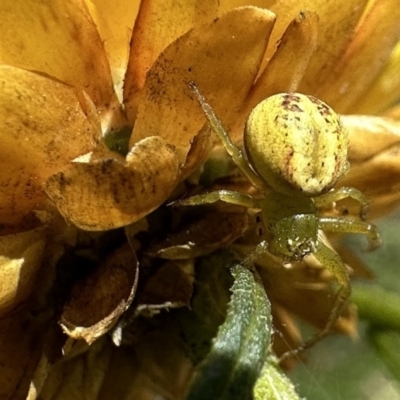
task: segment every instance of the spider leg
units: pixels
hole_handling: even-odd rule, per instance
[[[247,256],[242,262],[243,263],[241,264],[250,269],[254,268],[253,264],[257,259],[259,257],[264,253],[268,251],[268,245],[267,241],[264,240],[258,244],[253,251],[250,252]]]
[[[335,302],[324,329],[319,332],[308,340],[295,350],[283,354],[279,360],[282,361],[288,358],[295,356],[306,349],[312,346],[321,339],[329,334],[339,318],[345,304],[351,293],[351,288],[349,275],[346,267],[337,253],[336,253],[319,240],[317,246],[316,250],[313,254],[322,265],[329,270],[339,283],[340,287],[336,295]]]
[[[189,85],[196,96],[209,122],[211,127],[221,140],[226,150],[246,178],[256,187],[261,190],[265,190],[265,184],[253,170],[239,148],[232,142],[229,135],[216,115],[210,105],[206,100],[193,81]]]
[[[318,226],[320,230],[330,232],[356,233],[365,235],[368,239],[369,245],[368,249],[372,250],[380,246],[382,242],[377,228],[374,224],[367,223],[367,222],[355,219],[351,219],[343,217],[319,217],[318,220]]]
[[[357,189],[350,187],[343,187],[336,189],[332,190],[324,194],[314,198],[313,199],[317,207],[324,207],[330,205],[331,203],[339,201],[346,198],[351,198],[356,201],[360,203],[360,212],[359,214],[361,219],[365,219],[365,217],[369,203],[368,199],[362,192]]]
[[[171,205],[176,206],[189,206],[209,204],[214,203],[220,200],[224,202],[241,206],[248,208],[259,208],[260,206],[259,201],[248,195],[240,193],[235,191],[225,190],[220,190],[198,195],[197,195],[184,199],[173,202]]]

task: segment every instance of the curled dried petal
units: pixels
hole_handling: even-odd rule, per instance
[[[176,185],[179,169],[179,164],[174,149],[160,137],[149,137],[139,142],[129,151],[125,164],[114,158],[105,159],[89,163],[73,163],[63,171],[50,177],[46,183],[46,192],[64,217],[83,229],[90,230],[105,230],[120,227],[137,221],[161,205],[169,196]]]
[[[124,311],[128,308],[132,301],[136,290],[138,275],[138,263],[136,258],[129,246],[125,245],[113,253],[97,268],[95,272],[78,283],[73,289],[70,300],[64,308],[61,318],[61,325],[64,331],[71,337],[75,339],[83,339],[89,344],[110,330]]]

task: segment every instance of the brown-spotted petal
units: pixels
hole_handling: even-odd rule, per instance
[[[136,114],[140,94],[145,82],[146,75],[152,65],[162,51],[171,43],[196,25],[199,25],[211,20],[217,15],[218,1],[214,0],[150,0],[141,2],[139,13],[137,17],[132,35],[128,66],[124,84],[124,101],[128,116],[132,123]]]
[[[188,85],[193,80],[207,98],[223,122],[227,124],[234,120],[257,74],[275,18],[270,11],[252,7],[244,7],[229,12],[207,24],[198,26],[176,40],[162,52],[148,73],[139,106],[135,125],[130,144],[150,135],[159,135],[176,146],[180,160],[184,161],[192,138],[196,135],[205,121],[205,117]]]
[[[119,318],[132,302],[136,290],[138,275],[138,262],[129,245],[125,245],[114,252],[92,273],[74,286],[69,300],[62,313],[60,323],[65,333],[75,339],[84,339],[89,345],[110,330]]]
[[[3,0],[0,4],[0,35],[1,39],[0,48],[0,63],[45,73],[87,92],[98,108],[107,107],[116,100],[108,62],[101,38],[83,0],[73,0],[69,1],[55,0],[36,1],[32,0]]]
[[[76,157],[93,149],[100,136],[100,128],[93,106],[85,95],[77,92],[71,87],[56,81],[28,71],[3,65],[0,69],[0,132],[1,137],[0,156],[0,222],[4,224],[18,223],[25,215],[42,203],[45,198],[42,184],[48,177],[59,170]]]
[[[140,219],[162,204],[168,197],[176,186],[179,169],[179,164],[174,149],[160,137],[149,137],[137,143],[127,155],[126,162],[122,162],[115,158],[111,158],[100,160],[90,163],[72,163],[63,171],[50,177],[46,183],[46,192],[63,216],[82,229],[91,230],[107,230],[127,225]]]

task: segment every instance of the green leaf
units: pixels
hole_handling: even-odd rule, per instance
[[[387,366],[391,371],[394,377],[400,382],[400,355],[399,351],[400,347],[400,333],[398,332],[388,330],[372,329],[369,333],[370,340],[371,340],[377,352],[381,358]]]
[[[267,356],[267,352],[271,337],[272,325],[270,304],[266,296],[265,291],[261,283],[257,281],[249,270],[235,261],[231,267],[231,273],[235,279],[231,289],[232,295],[228,308],[226,320],[219,328],[218,333],[213,342],[211,350],[201,366],[190,389],[187,400],[240,400],[253,399],[253,388]]]
[[[393,292],[384,289],[376,285],[358,284],[354,284],[353,287],[351,300],[357,305],[359,316],[374,326],[378,326],[392,329],[400,331],[400,296]]]
[[[296,392],[294,385],[290,380],[280,369],[276,357],[269,357],[264,366],[254,389],[254,400],[299,400],[301,399]]]
[[[227,267],[232,260],[231,254],[225,251],[216,253],[210,257],[206,257],[200,258],[196,266],[194,293],[191,303],[191,309],[183,308],[175,311],[176,323],[179,327],[179,335],[183,340],[187,355],[195,365],[204,359],[210,351],[213,339],[217,334],[219,326],[223,323],[226,317],[227,307],[229,300],[229,290],[233,283],[233,279]]]
[[[109,149],[118,153],[124,156],[126,156],[129,150],[129,141],[132,131],[132,127],[126,126],[117,131],[110,132],[105,135],[104,140],[105,144]]]

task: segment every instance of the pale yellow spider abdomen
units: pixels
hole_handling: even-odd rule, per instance
[[[314,97],[296,93],[283,93],[269,97],[257,105],[252,111],[247,121],[244,142],[247,156],[255,171],[275,190],[282,193],[288,193],[294,190],[303,192],[306,196],[315,196],[325,192],[332,188],[338,180],[348,169],[347,153],[348,145],[348,136],[341,123],[339,116],[325,103]]]

